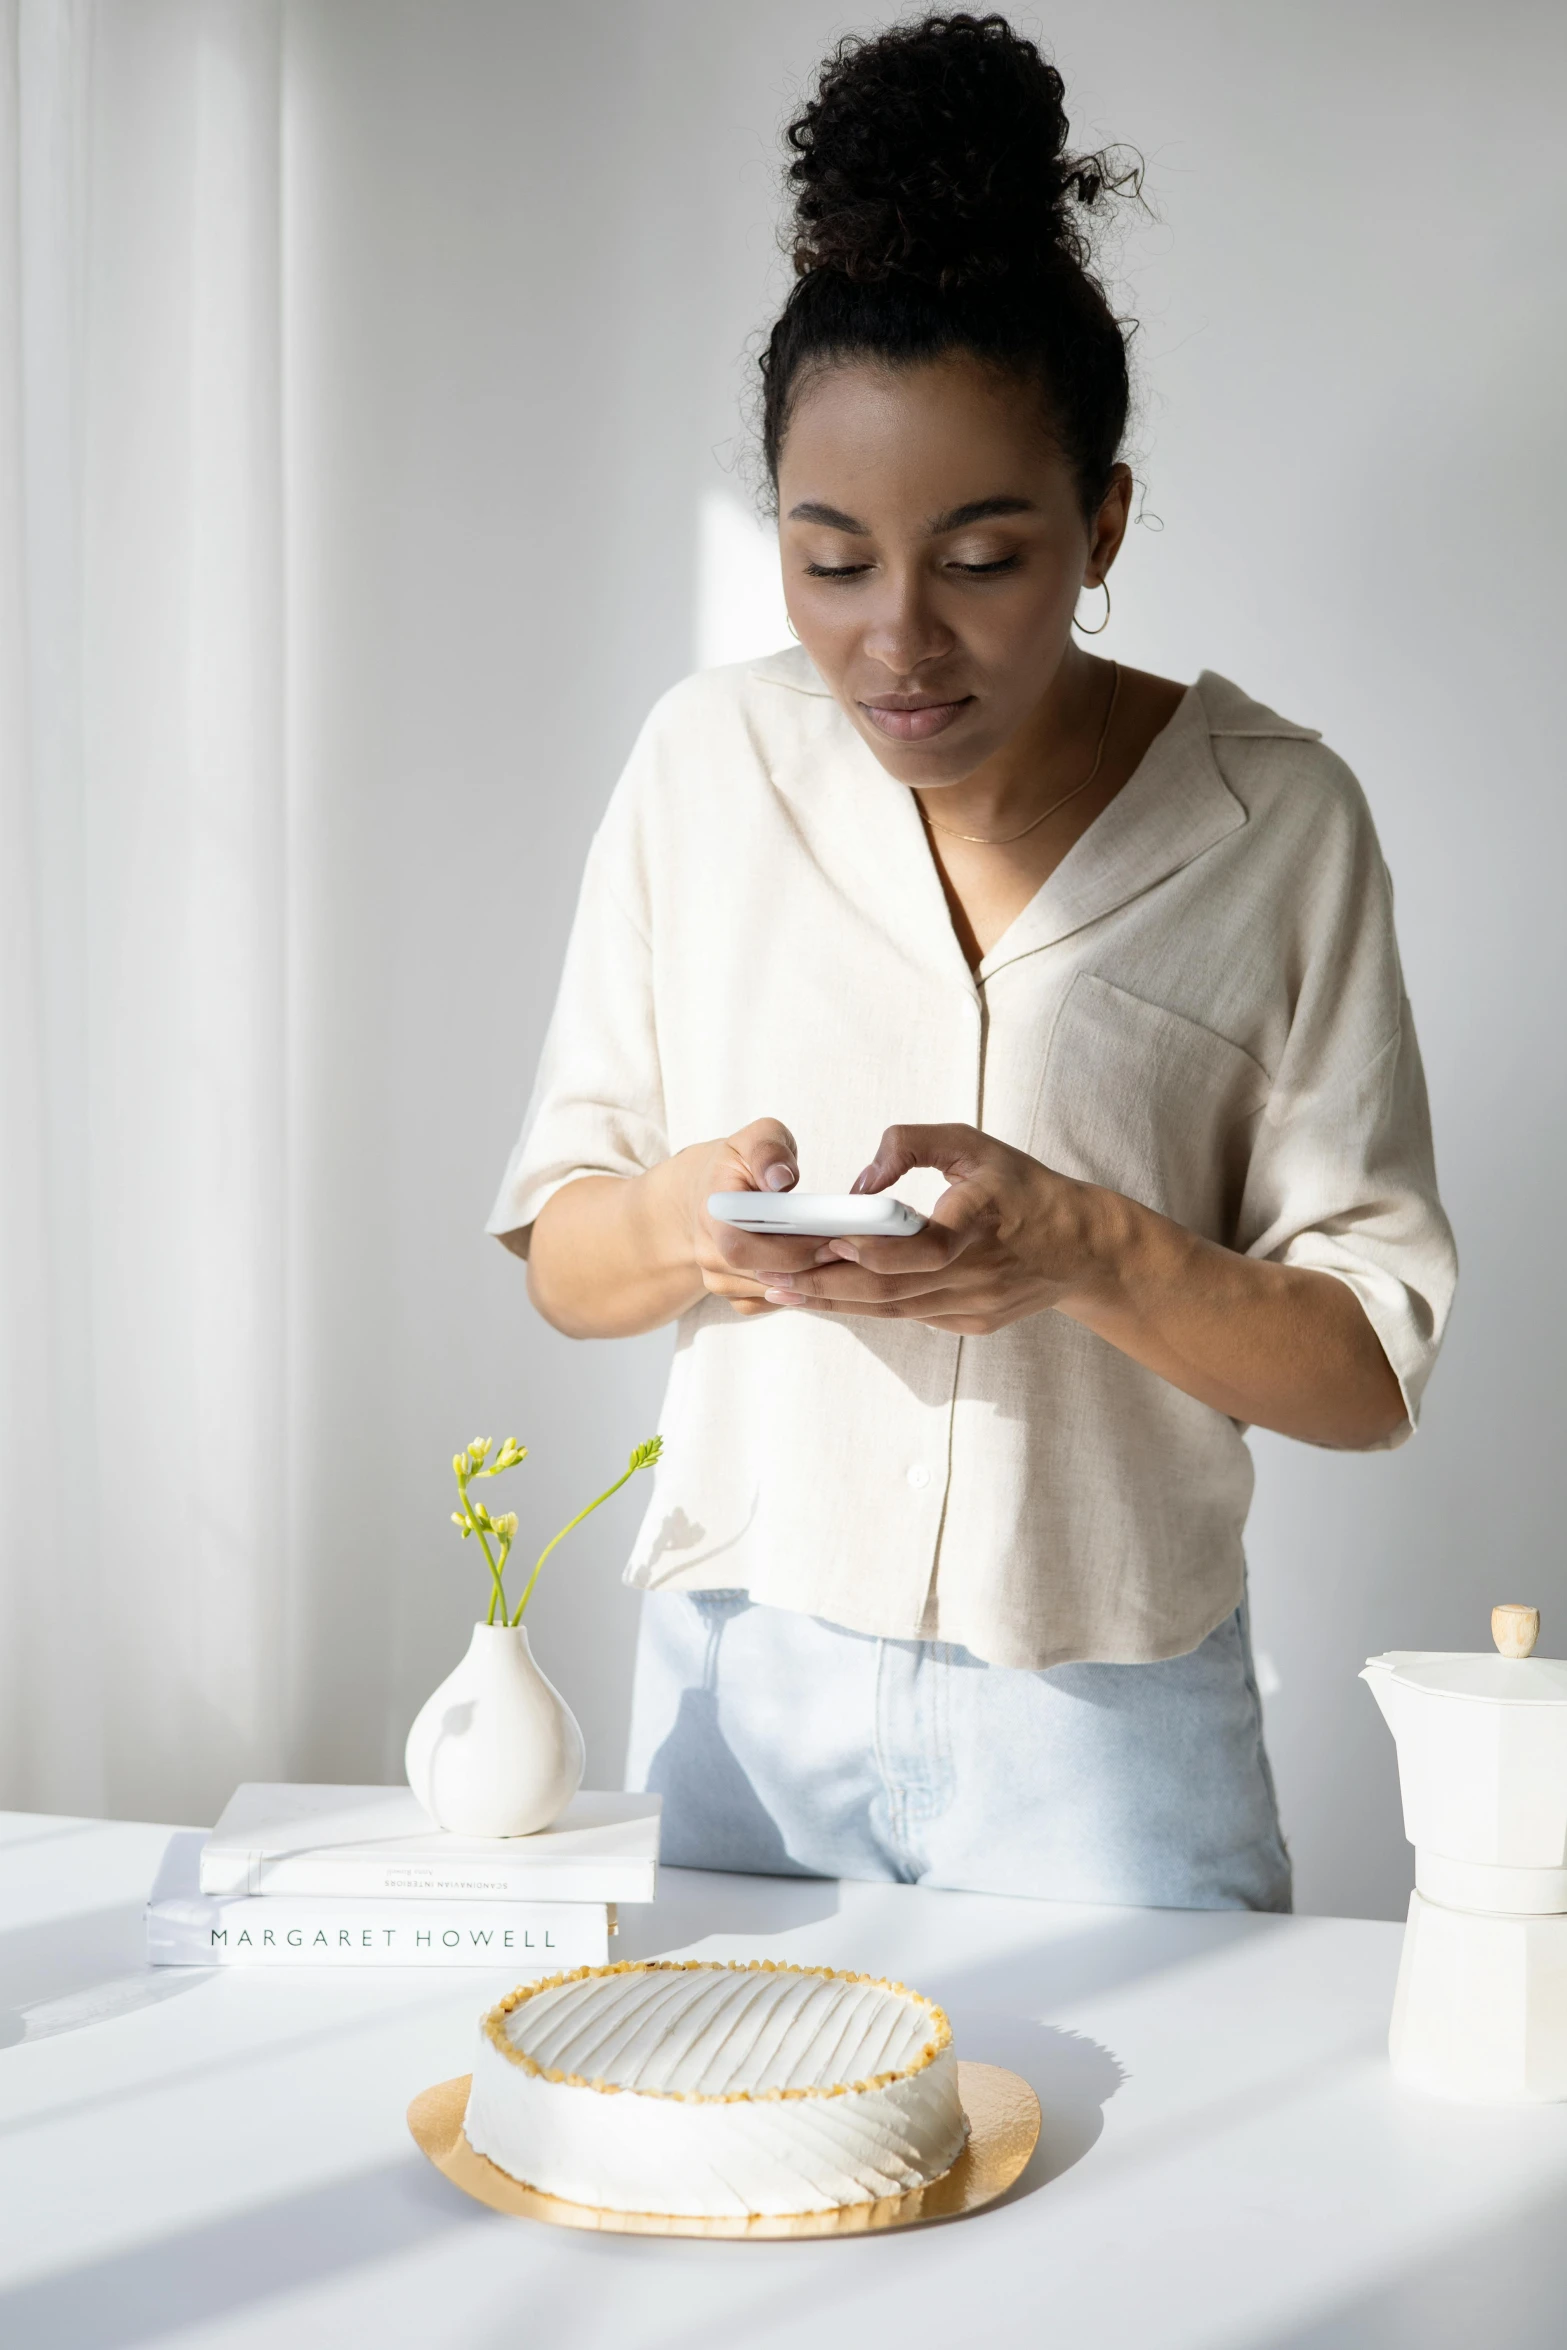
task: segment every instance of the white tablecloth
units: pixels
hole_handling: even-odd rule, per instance
[[[1010,2065],[1036,2086],[1046,2117],[1039,2153],[1007,2202],[961,2223],[846,2243],[753,2245],[581,2236],[482,2212],[428,2168],[406,2136],[405,2106],[419,2088],[469,2069],[475,2017],[509,1978],[477,1973],[150,1973],[140,1962],[140,1908],[166,1829],[0,1814],[0,2341],[9,2350],[108,2350],[148,2343],[198,2350],[396,2350],[460,2344],[486,2350],[868,2350],[868,2345],[1070,2345],[1072,2350],[1563,2350],[1567,2329],[1559,2250],[1567,2207],[1567,2106],[1471,2111],[1398,2090],[1383,2053],[1400,1931],[1370,1922],[1082,1909],[905,1888],[664,1873],[656,1906],[624,1913],[619,1955],[768,1956],[856,1967],[909,1980],[949,2008],[960,2054]]]

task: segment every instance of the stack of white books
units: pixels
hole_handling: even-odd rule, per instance
[[[182,1830],[170,1843],[147,1909],[148,1954],[151,1965],[500,1966],[522,1974],[606,1963],[618,1904],[651,1902],[655,1897],[660,1805],[657,1795],[580,1792],[550,1829],[515,1839],[468,1839],[440,1831],[407,1788],[246,1784],[238,1790],[210,1835]]]

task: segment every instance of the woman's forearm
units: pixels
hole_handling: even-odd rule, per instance
[[[788,1189],[799,1180],[795,1143],[787,1127],[774,1118],[761,1118],[726,1138],[688,1146],[639,1177],[582,1176],[553,1195],[534,1222],[528,1255],[530,1296],[537,1309],[563,1334],[580,1338],[634,1336],[671,1322],[711,1295],[743,1316],[769,1313],[760,1282],[743,1268],[746,1236],[712,1222],[704,1204],[713,1192]],[[796,1241],[783,1247],[783,1260],[791,1265],[811,1262],[817,1243]]]
[[[1399,1384],[1359,1300],[1346,1284],[1324,1272],[1257,1261],[1217,1245],[1120,1195],[1088,1188],[1088,1250],[1095,1272],[1057,1308],[1191,1395],[1236,1419],[1320,1444],[1357,1450],[1395,1432],[1406,1416]]]
[[[705,1291],[691,1240],[689,1153],[680,1153],[640,1177],[583,1176],[552,1196],[534,1223],[528,1259],[528,1290],[536,1309],[556,1328],[572,1338],[637,1336],[677,1318],[699,1300]]]

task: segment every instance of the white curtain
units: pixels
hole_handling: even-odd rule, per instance
[[[447,1521],[450,1453],[477,1432],[519,1434],[534,1455],[512,1499],[542,1543],[654,1426],[667,1343],[576,1350],[526,1313],[519,1268],[481,1230],[528,1088],[586,842],[638,718],[685,662],[690,613],[678,589],[603,561],[641,478],[597,344],[557,322],[596,313],[623,243],[624,197],[588,214],[563,260],[540,246],[533,224],[604,99],[599,31],[542,6],[436,8],[417,0],[0,0],[0,1805],[209,1821],[241,1778],[393,1779],[416,1707],[464,1649],[479,1593]],[[617,1783],[636,1609],[616,1585],[639,1502],[631,1492],[592,1520],[531,1612],[541,1650],[582,1719],[596,1782]],[[622,111],[642,106],[637,71],[622,65]]]
[[[43,1808],[185,1816],[221,1802],[236,1779],[281,1770],[288,1750],[289,1490],[286,1423],[289,920],[283,598],[280,18],[276,0],[0,0],[0,1262],[0,1801]]]

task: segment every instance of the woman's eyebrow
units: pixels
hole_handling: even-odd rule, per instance
[[[865,536],[870,535],[867,525],[833,506],[817,501],[804,501],[790,510],[789,519],[817,523],[852,535]]]
[[[939,536],[988,519],[1037,512],[1033,500],[1018,495],[998,495],[960,505],[934,518],[927,526],[929,536]]]
[[[940,536],[985,520],[1038,511],[1033,501],[1020,495],[997,495],[963,504],[935,517],[926,526],[928,536]],[[790,509],[788,519],[816,523],[857,537],[870,535],[868,526],[840,509],[819,501],[803,501]]]

